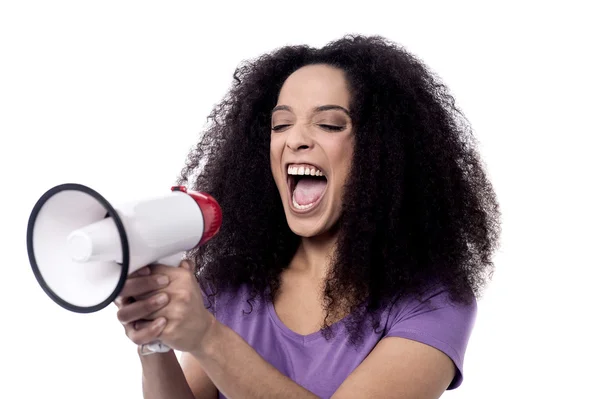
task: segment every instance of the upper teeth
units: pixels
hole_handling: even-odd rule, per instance
[[[303,166],[297,167],[299,166],[294,166],[290,165],[289,167],[288,165],[288,175],[304,175],[319,176],[323,176],[323,172],[316,168],[315,167]]]

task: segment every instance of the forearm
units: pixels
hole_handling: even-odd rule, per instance
[[[140,355],[142,367],[142,377],[143,395],[144,399],[164,399],[168,398],[177,399],[194,399],[194,396],[186,380],[185,376],[174,352],[170,351],[166,353],[156,353],[144,356]]]
[[[201,364],[203,369],[218,389],[227,397],[231,399],[277,398],[300,399],[313,399],[318,397],[282,374],[274,367],[266,361],[234,331],[219,322],[215,322],[210,328],[199,351],[193,354]]]

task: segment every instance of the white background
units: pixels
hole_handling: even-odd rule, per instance
[[[1,345],[0,398],[141,398],[140,367],[135,347],[125,336],[112,306],[92,315],[73,314],[55,305],[37,285],[26,256],[25,235],[29,212],[43,191],[63,182],[87,184],[115,203],[168,190],[205,124],[207,114],[228,90],[234,68],[242,61],[286,44],[322,45],[347,33],[380,34],[406,46],[442,76],[472,123],[503,210],[503,235],[494,280],[480,303],[478,319],[466,354],[464,383],[458,390],[445,394],[444,398],[600,398],[598,357],[597,300],[598,191],[599,78],[597,14],[591,2],[502,2],[496,3],[369,1],[360,3],[291,1],[226,3],[191,1],[11,1],[0,2],[0,135],[2,286],[0,293],[0,329]]]

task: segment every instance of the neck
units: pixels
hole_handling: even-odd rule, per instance
[[[321,280],[325,279],[328,272],[331,260],[335,250],[337,237],[337,233],[326,233],[315,237],[303,237],[295,254],[290,264],[290,269],[303,274],[310,278],[315,278]]]

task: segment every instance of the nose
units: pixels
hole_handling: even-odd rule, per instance
[[[290,150],[295,151],[306,150],[313,147],[314,143],[311,137],[309,132],[301,126],[295,126],[288,130],[288,136],[286,141],[286,145]]]

